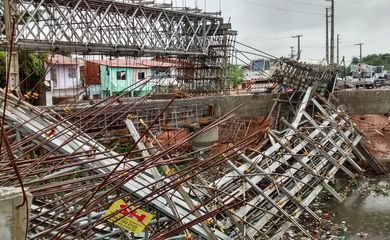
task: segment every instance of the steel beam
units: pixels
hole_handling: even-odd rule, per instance
[[[223,18],[206,14],[184,11],[172,10],[165,8],[152,7],[134,3],[104,0],[77,0],[73,1],[57,0],[41,0],[37,1],[27,0],[9,0],[13,9],[19,14],[15,16],[16,25],[15,38],[16,48],[21,50],[42,51],[47,51],[90,54],[95,53],[104,53],[116,55],[162,55],[166,54],[175,55],[207,55],[209,48],[213,43],[211,39],[218,35],[227,35],[232,26],[228,23],[224,23]],[[0,37],[4,39],[4,33],[6,26],[4,19],[4,6],[0,4],[0,14],[3,15],[0,22]],[[4,50],[7,42],[2,42],[1,46]]]

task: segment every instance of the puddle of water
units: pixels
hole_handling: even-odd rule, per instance
[[[359,233],[366,233],[369,235],[365,239],[376,240],[390,240],[390,196],[371,194],[365,196],[358,190],[353,193],[341,204],[332,203],[332,209],[335,214],[333,221],[334,223],[341,224],[344,220],[348,227],[347,240],[364,239],[357,235]],[[390,178],[383,179],[369,180],[363,184],[363,188],[366,186],[375,186],[375,184],[390,185]]]

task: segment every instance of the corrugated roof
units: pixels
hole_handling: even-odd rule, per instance
[[[83,61],[78,60],[74,59],[61,55],[56,54],[53,56],[49,56],[47,60],[46,61],[47,63],[55,65],[83,65]]]
[[[90,61],[92,62],[112,67],[127,67],[143,69],[147,69],[153,67],[157,67],[168,68],[174,66],[175,66],[175,64],[164,62],[152,60],[136,59],[127,59],[119,58],[117,59],[108,60],[104,60]]]

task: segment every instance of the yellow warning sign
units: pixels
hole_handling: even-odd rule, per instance
[[[136,208],[126,205],[125,201],[121,200],[116,200],[106,212],[103,216],[104,217],[108,216],[118,211],[118,213],[106,220],[116,225],[125,230],[132,232],[136,234],[140,234],[153,218],[153,215],[140,209],[132,210]],[[117,210],[121,210],[120,212]]]

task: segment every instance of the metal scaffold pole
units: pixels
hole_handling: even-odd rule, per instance
[[[5,76],[9,76],[8,89],[13,90],[20,91],[19,82],[19,63],[18,58],[19,60],[18,52],[13,50],[14,27],[12,18],[13,14],[12,6],[11,5],[10,0],[4,0],[3,5],[4,3],[4,16],[5,30],[7,45],[7,68],[6,66],[7,75]]]

